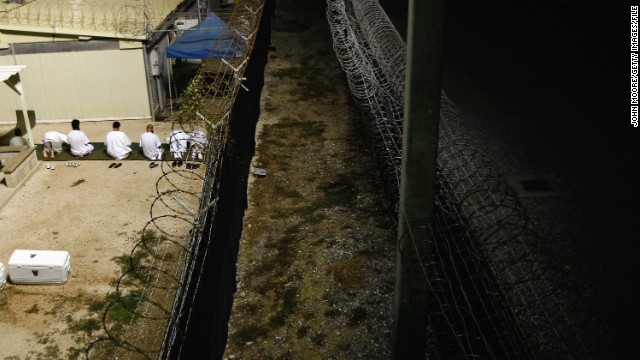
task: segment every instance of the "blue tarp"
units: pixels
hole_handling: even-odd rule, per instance
[[[241,55],[243,42],[241,38],[233,33],[225,22],[212,12],[206,19],[196,26],[184,31],[182,35],[171,45],[167,49],[167,57],[173,58],[192,59],[219,59],[223,58],[228,59],[234,58]]]

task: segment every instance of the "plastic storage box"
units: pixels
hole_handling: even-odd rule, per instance
[[[69,252],[65,251],[39,250],[28,250],[18,249],[13,252],[8,263],[8,272],[10,281],[15,284],[61,284],[66,283],[71,269],[70,256]]]

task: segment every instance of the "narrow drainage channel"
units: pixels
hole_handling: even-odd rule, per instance
[[[260,99],[264,81],[264,70],[267,62],[270,43],[273,13],[275,6],[275,0],[266,0],[259,28],[252,53],[244,75],[247,80],[244,84],[250,91],[241,89],[234,104],[230,124],[230,142],[226,149],[219,190],[218,210],[215,216],[215,232],[212,236],[211,246],[202,268],[201,282],[192,304],[190,321],[184,333],[179,359],[222,359],[227,341],[228,323],[231,313],[234,293],[236,289],[236,263],[243,226],[243,218],[247,205],[247,187],[250,164],[255,151],[255,132],[260,112]]]

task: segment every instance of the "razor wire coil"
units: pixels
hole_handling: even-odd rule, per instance
[[[438,337],[439,352],[451,358],[581,358],[586,350],[569,315],[571,294],[565,289],[550,284],[562,284],[562,279],[549,264],[549,260],[540,245],[542,240],[531,224],[518,200],[494,166],[466,133],[453,102],[442,92],[441,103],[436,205],[436,215],[430,228],[432,257],[422,261],[426,281],[431,289],[432,322],[437,325],[431,335]],[[406,48],[405,44],[376,0],[327,0],[327,17],[333,38],[335,52],[347,77],[353,96],[362,108],[372,143],[385,174],[390,198],[397,203],[399,196]],[[407,235],[414,242],[428,240],[414,237],[410,231]]]

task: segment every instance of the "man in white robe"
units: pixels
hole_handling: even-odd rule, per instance
[[[188,141],[190,136],[182,130],[174,130],[170,136],[166,140],[169,145],[169,149],[174,159],[177,160],[172,163],[172,166],[178,165],[178,166],[182,165],[182,156],[186,153]]]
[[[189,133],[190,139],[189,141],[190,149],[192,153],[192,157],[195,161],[195,159],[202,160],[203,158],[203,152],[208,144],[208,140],[206,135],[203,131],[199,130],[195,130],[190,132]]]
[[[153,124],[148,124],[145,133],[141,134],[139,143],[145,157],[151,160],[161,160],[163,152],[162,145],[160,140],[158,136],[154,133],[154,129]]]
[[[65,135],[56,131],[48,131],[43,134],[42,140],[43,142],[43,158],[48,158],[50,152],[51,159],[55,159],[55,154],[59,154],[63,149],[62,147],[64,143],[68,143],[67,135]]]
[[[120,124],[117,120],[113,124],[113,129],[106,136],[104,143],[107,149],[107,154],[116,160],[122,160],[127,158],[130,154],[132,150],[130,147],[132,143],[131,141],[125,133],[120,131]]]
[[[88,138],[84,132],[79,129],[79,125],[80,123],[78,119],[72,119],[72,131],[67,135],[67,139],[70,146],[70,151],[72,155],[76,157],[81,158],[92,152],[94,150],[94,146],[90,142]]]
[[[23,137],[22,132],[20,128],[16,128],[14,131],[14,135],[15,136],[10,139],[10,146],[29,146],[29,141]]]

